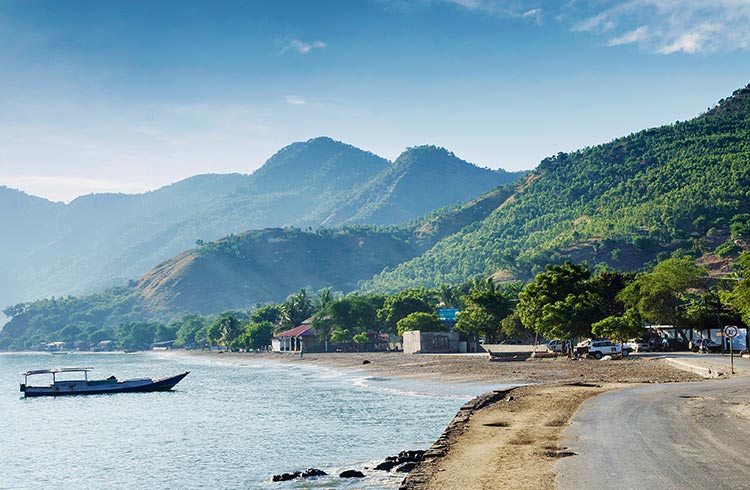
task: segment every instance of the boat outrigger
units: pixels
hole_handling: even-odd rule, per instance
[[[189,372],[166,378],[155,380],[148,378],[138,378],[119,381],[113,376],[100,380],[88,380],[88,372],[94,368],[88,367],[82,368],[63,368],[40,370],[34,370],[23,373],[24,381],[20,386],[20,390],[26,397],[100,394],[111,393],[138,392],[169,391],[186,376]],[[28,386],[28,376],[52,374],[52,384],[43,386]],[[61,373],[83,373],[83,379],[65,380],[57,380],[56,375]]]

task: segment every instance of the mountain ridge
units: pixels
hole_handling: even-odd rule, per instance
[[[316,227],[325,222],[334,225],[343,224],[343,220],[332,218],[340,207],[356,194],[364,207],[382,197],[361,190],[375,177],[393,168],[391,162],[372,153],[327,137],[319,137],[303,142],[293,143],[281,149],[253,174],[204,174],[188,178],[152,191],[138,194],[95,194],[78,197],[66,205],[61,203],[44,205],[55,211],[23,222],[25,232],[15,234],[13,244],[0,242],[0,256],[7,258],[4,264],[0,264],[0,277],[13,286],[0,287],[0,304],[8,304],[49,295],[84,294],[102,287],[124,284],[128,279],[140,276],[156,264],[194,246],[197,240],[210,241],[247,230],[283,226]],[[380,212],[378,224],[393,224],[418,217],[424,210],[399,207],[397,213]],[[502,182],[477,179],[466,191],[467,199],[483,192]],[[430,210],[455,203],[438,194],[424,196],[424,206]],[[361,218],[356,223],[366,223],[368,218]],[[38,202],[26,197],[23,202]]]

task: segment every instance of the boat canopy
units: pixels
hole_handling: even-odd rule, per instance
[[[87,372],[95,369],[91,367],[72,367],[70,368],[60,368],[40,370],[34,370],[28,371],[22,374],[24,376],[36,375],[41,374],[52,374],[68,372]]]

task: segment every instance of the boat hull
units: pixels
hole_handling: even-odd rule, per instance
[[[53,396],[90,395],[99,394],[145,392],[169,391],[186,376],[190,373],[186,372],[178,375],[153,381],[149,378],[128,380],[112,383],[77,381],[68,381],[56,382],[53,386],[39,387],[22,385],[21,390],[26,397]]]

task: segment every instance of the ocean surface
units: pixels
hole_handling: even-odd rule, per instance
[[[0,489],[172,488],[177,489],[204,488],[347,488],[366,489],[397,488],[403,476],[368,469],[402,450],[426,449],[437,439],[462,404],[474,396],[503,385],[449,385],[419,381],[367,377],[359,373],[254,360],[222,361],[220,356],[200,357],[157,352],[53,355],[44,353],[0,354]],[[89,378],[165,377],[185,371],[192,371],[172,392],[123,394],[23,399],[19,389],[23,371],[58,367],[95,367]],[[272,475],[317,467],[333,476],[273,484]],[[344,469],[358,469],[369,475],[364,479],[339,479],[336,475]]]

